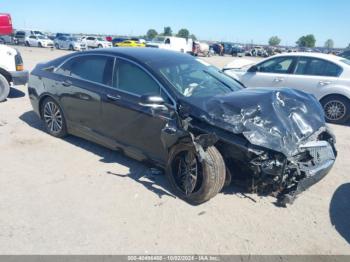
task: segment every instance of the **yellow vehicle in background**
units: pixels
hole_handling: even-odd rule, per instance
[[[133,40],[126,40],[115,44],[116,47],[145,47],[145,43],[141,43],[137,41]]]

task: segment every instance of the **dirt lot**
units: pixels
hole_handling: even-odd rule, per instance
[[[17,87],[11,91],[10,98],[0,106],[0,254],[193,254],[350,254],[350,160],[350,128],[346,126],[332,126],[337,137],[339,154],[336,165],[326,178],[299,197],[293,206],[278,209],[273,203],[275,199],[268,197],[261,198],[254,195],[243,196],[235,186],[227,189],[209,202],[199,206],[192,206],[174,197],[169,191],[168,184],[164,176],[150,173],[147,167],[120,154],[75,137],[60,140],[47,135],[36,115],[32,112],[25,87]],[[38,62],[49,60],[62,55],[67,52],[30,48],[20,48],[26,65],[29,70]],[[231,61],[231,57],[213,57],[206,60],[220,67]]]

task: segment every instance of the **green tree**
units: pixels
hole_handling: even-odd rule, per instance
[[[328,39],[325,43],[324,47],[328,49],[330,49],[334,48],[334,41],[332,39]]]
[[[295,43],[300,47],[307,47],[311,48],[315,47],[316,41],[316,40],[313,34],[311,34],[304,36],[300,37],[298,41]]]
[[[193,34],[192,34],[188,37],[190,38],[194,41],[198,40],[197,39],[197,37]]]
[[[172,34],[172,30],[171,27],[167,26],[169,27],[164,27],[164,30],[163,35],[166,36],[172,36],[173,32]]]
[[[147,39],[154,39],[158,34],[158,32],[154,29],[149,29],[147,32],[146,37],[147,35]]]
[[[270,46],[277,46],[281,43],[281,39],[277,36],[272,36],[269,40],[268,42]]]
[[[177,35],[177,37],[185,38],[189,38],[190,33],[188,29],[182,28],[184,29],[180,29]]]

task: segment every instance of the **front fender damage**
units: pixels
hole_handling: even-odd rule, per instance
[[[228,174],[233,177],[233,182],[237,178],[244,178],[245,183],[249,189],[249,192],[261,195],[271,195],[277,198],[277,205],[282,207],[293,203],[297,195],[305,190],[323,178],[329,172],[333,165],[336,157],[335,142],[335,138],[325,125],[321,123],[315,124],[314,127],[318,125],[322,127],[300,140],[294,144],[289,140],[288,148],[273,150],[273,146],[277,139],[270,140],[265,136],[266,142],[273,141],[269,147],[253,144],[247,138],[246,140],[237,134],[229,133],[227,129],[219,129],[215,126],[211,121],[204,121],[206,128],[199,130],[198,121],[203,121],[202,117],[193,119],[187,115],[181,116],[174,114],[172,118],[168,120],[161,132],[161,140],[166,151],[170,152],[172,148],[180,144],[184,144],[193,146],[200,161],[207,159],[207,148],[215,145],[223,156]],[[260,131],[265,128],[260,125],[255,129]],[[236,142],[239,140],[245,140],[243,147],[241,142]],[[227,134],[224,140],[223,131]],[[269,129],[264,129],[268,133]],[[287,138],[282,140],[286,142]],[[254,114],[253,118],[257,118]],[[288,132],[284,133],[288,136]]]
[[[163,145],[167,152],[170,152],[171,148],[179,144],[187,144],[193,146],[197,154],[197,156],[200,162],[207,159],[207,155],[206,151],[208,147],[213,146],[219,140],[215,133],[205,134],[201,134],[196,136],[191,132],[189,130],[189,125],[192,119],[189,116],[185,119],[170,119],[162,130],[161,133],[161,140]]]

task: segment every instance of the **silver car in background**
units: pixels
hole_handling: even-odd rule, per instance
[[[87,49],[86,43],[75,37],[67,36],[60,36],[54,40],[54,42],[56,49],[64,49],[74,51],[83,51]]]

